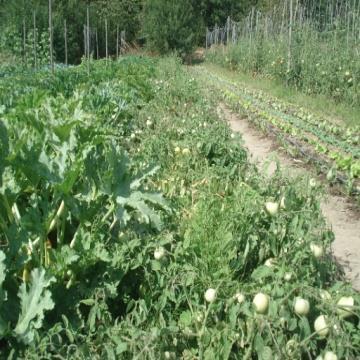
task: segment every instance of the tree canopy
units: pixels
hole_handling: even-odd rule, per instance
[[[84,27],[86,23],[86,7],[90,6],[90,18],[91,50],[95,54],[95,45],[100,57],[105,56],[105,18],[108,23],[108,41],[110,54],[114,54],[116,46],[118,28],[126,32],[126,40],[129,42],[142,40],[153,49],[163,53],[176,50],[183,52],[191,51],[192,47],[198,45],[203,45],[205,29],[216,25],[223,25],[229,15],[235,20],[240,20],[247,15],[252,7],[265,11],[284,1],[277,0],[140,0],[52,0],[53,8],[54,44],[57,61],[63,61],[64,55],[64,23],[66,19],[67,27],[69,61],[73,63],[79,62],[84,53]],[[34,17],[36,24],[36,37],[41,49],[40,39],[45,45],[48,29],[48,6],[49,0],[0,0],[0,50],[9,50],[19,55],[26,53],[25,39],[29,44],[33,42],[34,24]],[[341,5],[345,0],[316,1],[312,0],[299,0],[300,2],[321,12],[326,10],[326,6],[331,2]]]

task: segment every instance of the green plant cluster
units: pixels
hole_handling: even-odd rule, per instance
[[[0,342],[2,357],[12,359],[64,358],[79,359],[251,359],[312,359],[331,351],[342,360],[360,356],[359,313],[360,296],[342,278],[329,253],[333,235],[323,219],[319,205],[320,187],[308,179],[287,179],[279,168],[270,180],[250,163],[241,142],[217,116],[216,103],[204,96],[196,80],[174,58],[158,59],[127,57],[115,63],[93,62],[90,78],[85,66],[57,70],[54,76],[44,72],[17,74],[5,77],[9,101],[2,106],[0,129]],[[297,296],[308,300],[309,310],[300,314],[294,307]],[[252,300],[261,292],[269,304],[260,308]],[[316,318],[323,315],[326,326],[315,329]],[[354,305],[345,306],[338,303],[344,297],[354,300]]]
[[[50,60],[49,49],[48,42],[49,44],[49,36],[48,31],[43,31],[40,35],[36,35],[38,38],[34,47],[34,32],[29,32],[26,37],[25,46],[25,51],[27,55],[24,59],[24,63],[20,64],[18,62],[21,58],[24,52],[24,43],[22,39],[14,28],[7,28],[5,33],[3,33],[0,39],[0,49],[11,49],[11,53],[15,56],[16,60],[11,64],[9,64],[13,70],[20,67],[20,65],[26,68],[35,68],[35,51],[36,53],[36,66],[43,66],[49,64]]]
[[[279,140],[288,147],[291,153],[294,149],[293,138],[301,141],[294,146],[299,155],[312,162],[313,153],[320,155],[314,159],[320,171],[328,175],[330,181],[336,181],[336,171],[345,173],[347,177],[346,185],[349,191],[356,189],[357,180],[360,176],[359,127],[348,127],[336,125],[309,112],[302,108],[296,107],[274,98],[261,91],[249,90],[235,82],[207,71],[203,68],[202,78],[215,89],[215,91],[235,109],[243,112],[267,133],[269,124],[279,130]],[[302,146],[312,148],[311,152],[301,154]],[[286,138],[290,134],[290,138]]]
[[[360,63],[357,55],[358,49],[357,38],[350,34],[348,38],[342,30],[334,30],[328,33],[321,33],[311,27],[304,27],[294,30],[291,57],[291,63],[289,68],[289,47],[287,37],[283,34],[273,35],[266,37],[262,33],[258,35],[254,33],[252,37],[241,37],[236,45],[227,46],[225,51],[221,48],[213,48],[207,54],[207,60],[240,71],[277,80],[283,84],[292,86],[308,94],[325,94],[337,102],[345,102],[352,106],[358,106],[360,102]]]

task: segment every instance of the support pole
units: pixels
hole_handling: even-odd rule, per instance
[[[23,59],[24,65],[25,67],[27,63],[26,50],[26,21],[24,16],[23,21]]]
[[[206,51],[208,48],[208,36],[209,32],[208,28],[206,28]]]
[[[34,9],[33,14],[33,47],[34,61],[34,65],[35,71],[37,68],[37,41],[36,24],[36,12]]]
[[[117,38],[116,43],[116,59],[120,58],[119,57],[119,25],[117,25],[117,35],[116,40]]]
[[[229,42],[230,38],[230,32],[231,20],[229,16],[227,20],[227,24],[226,35],[227,33],[226,45],[228,45],[230,41]]]
[[[96,57],[98,61],[99,58],[99,52],[98,37],[98,32],[97,27],[95,32],[96,44]]]
[[[289,0],[290,2],[290,12],[289,31],[289,35],[288,54],[288,71],[289,73],[291,69],[292,55],[292,39],[293,21],[293,0]]]
[[[83,28],[83,33],[84,49],[84,58],[87,59],[87,37],[86,30],[86,26],[84,23]]]
[[[65,65],[68,65],[68,52],[67,35],[67,22],[65,18],[64,23],[64,39],[65,45],[64,43],[65,51]]]
[[[108,61],[108,25],[107,18],[105,18],[105,37],[106,53],[106,61]]]
[[[87,40],[87,66],[88,76],[90,73],[90,5],[88,0],[87,7],[87,29],[86,34]]]
[[[49,0],[49,44],[50,56],[50,60],[51,70],[53,74],[54,72],[54,68],[53,49],[53,33],[52,14],[52,0]]]

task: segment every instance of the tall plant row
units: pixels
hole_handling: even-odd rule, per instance
[[[351,0],[340,2],[325,2],[323,7],[319,7],[319,2],[302,3],[298,0],[287,0],[265,13],[253,9],[242,22],[234,22],[229,18],[224,27],[215,26],[213,30],[206,32],[206,44],[208,48],[214,46],[209,54],[210,59],[244,71],[257,73],[277,79],[302,89],[307,93],[321,93],[332,96],[335,100],[344,100],[353,105],[358,105],[360,101],[359,81],[360,71],[359,55],[360,51],[360,3],[356,0]],[[226,49],[219,51],[215,50],[217,45],[229,45]]]
[[[9,53],[19,60],[25,68],[35,68],[39,66],[48,65],[52,68],[53,63],[76,63],[83,57],[89,61],[91,57],[98,59],[103,56],[107,58],[111,56],[118,57],[126,43],[125,33],[131,37],[134,31],[130,28],[125,29],[125,24],[118,19],[117,14],[111,13],[112,9],[105,6],[99,14],[99,6],[91,2],[78,4],[80,9],[72,9],[72,11],[66,11],[56,2],[48,0],[47,4],[43,3],[39,6],[32,6],[23,9],[24,14],[18,15],[5,26],[5,22],[1,25],[0,44],[0,52]],[[78,19],[78,13],[74,21],[75,10],[82,14],[80,23]],[[121,32],[121,38],[117,37],[118,28]],[[16,20],[21,16],[21,21]],[[29,15],[25,12],[29,10]]]

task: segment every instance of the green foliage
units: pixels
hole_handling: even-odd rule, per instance
[[[243,16],[247,14],[251,6],[256,5],[257,1],[247,0],[237,1],[239,0],[194,0],[193,5],[194,7],[200,15],[204,25],[208,27],[212,27],[216,24],[224,24],[229,16],[235,20],[240,20]]]
[[[47,59],[48,53],[48,0],[35,0],[29,1],[15,0],[10,2],[3,2],[0,6],[0,31],[0,52],[9,51],[18,56],[18,60],[26,58],[26,65],[31,66],[34,60],[33,47],[33,16],[35,11],[36,19],[38,55],[39,59]],[[140,20],[142,8],[140,0],[99,0],[90,2],[90,24],[92,33],[90,43],[92,52],[95,57],[97,52],[96,45],[95,28],[98,33],[98,39],[99,57],[105,57],[105,17],[108,21],[108,32],[109,52],[112,56],[116,51],[116,32],[117,26],[126,31],[126,41],[131,42],[136,38],[140,30]],[[57,62],[65,62],[64,19],[67,23],[68,59],[70,63],[79,63],[84,53],[84,25],[86,21],[86,9],[87,1],[61,0],[63,1],[53,1],[54,48]],[[27,41],[24,52],[23,40],[24,21]]]
[[[342,8],[327,6],[324,11],[316,7],[303,8],[303,12],[309,11],[308,19],[296,17],[292,30],[292,41],[289,45],[288,28],[284,26],[284,20],[279,14],[279,10],[284,10],[285,22],[289,22],[289,9],[281,6],[269,13],[256,15],[257,23],[253,19],[253,24],[245,23],[240,23],[240,30],[244,26],[246,30],[242,31],[236,44],[232,44],[224,49],[215,47],[208,52],[207,59],[230,68],[236,70],[275,80],[300,90],[309,95],[316,94],[322,94],[332,98],[335,102],[343,102],[351,106],[356,107],[360,105],[360,62],[357,55],[359,48],[358,33],[359,27],[353,16],[357,8],[354,2]],[[268,27],[271,21],[273,27]]]
[[[329,249],[333,236],[322,217],[319,204],[320,188],[310,186],[308,179],[286,179],[279,169],[271,179],[250,164],[240,138],[232,135],[226,124],[220,121],[216,113],[217,105],[210,93],[204,94],[191,74],[182,68],[177,58],[151,59],[143,57],[126,57],[117,62],[92,62],[90,78],[85,65],[64,69],[58,68],[54,76],[44,71],[8,74],[3,78],[8,94],[1,116],[9,140],[8,153],[5,157],[0,207],[0,302],[0,318],[6,320],[6,331],[2,339],[2,355],[9,358],[140,359],[184,358],[223,359],[263,358],[271,354],[279,358],[313,358],[331,349],[341,358],[357,358],[360,348],[358,308],[360,297],[340,277],[336,266],[330,258]],[[355,301],[352,316],[345,319],[338,315],[336,303],[341,296],[352,296]],[[328,316],[332,328],[325,340],[313,332],[314,319],[321,314]],[[271,298],[267,314],[257,314],[252,305],[253,296],[261,290]],[[294,314],[293,303],[296,296],[307,298],[312,305],[307,317]],[[271,217],[266,210],[265,202],[283,203],[284,207]],[[215,288],[217,296],[213,302],[207,303],[203,295],[208,288]],[[313,242],[324,248],[324,256],[316,258],[310,250]],[[321,297],[320,289],[327,289],[332,298],[325,300]],[[33,340],[28,345],[13,329]],[[268,258],[276,258],[271,269],[264,265]],[[233,295],[243,292],[243,302]],[[286,273],[291,273],[291,281],[284,281]]]
[[[144,27],[143,31],[149,48],[164,54],[171,52],[178,51],[181,56],[185,56],[191,52],[196,44],[196,38],[195,33],[198,26],[198,20],[194,11],[191,0],[185,0],[180,2],[175,0],[156,0],[154,1],[147,1],[145,5],[144,16]]]

